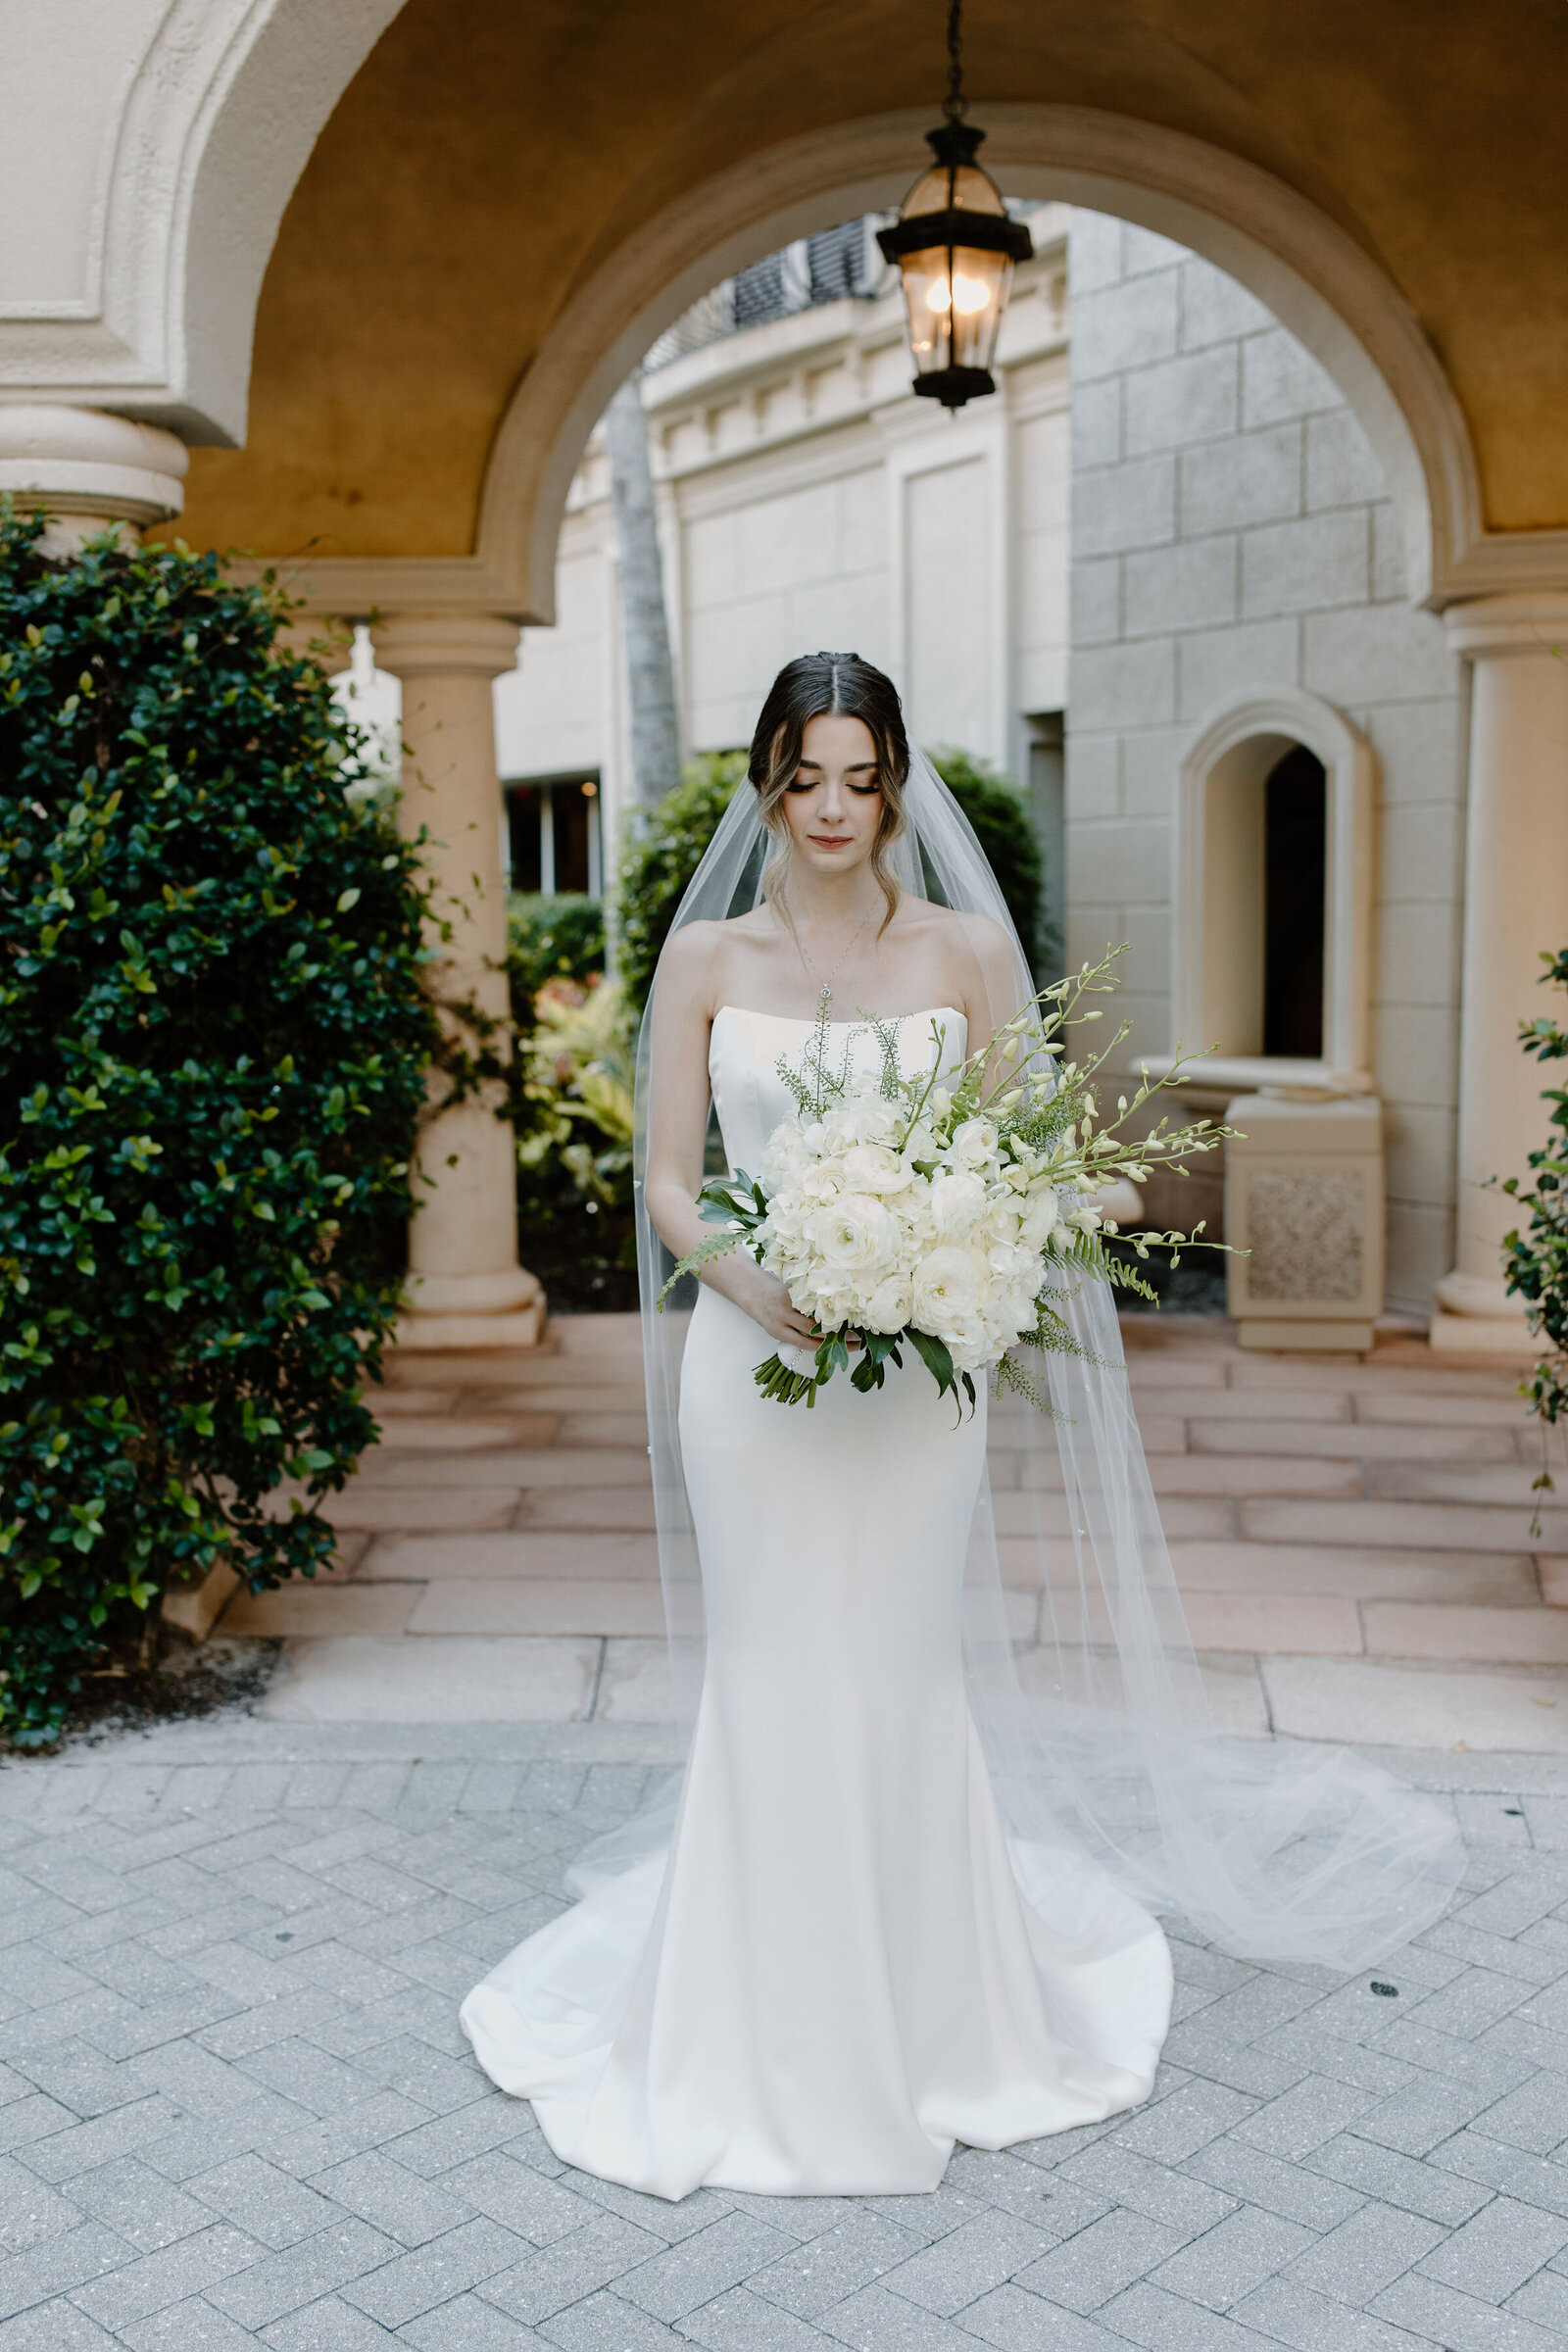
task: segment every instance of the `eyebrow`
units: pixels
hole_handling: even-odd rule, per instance
[[[854,763],[843,772],[849,773],[874,771],[877,765],[876,760]],[[804,758],[797,761],[798,768],[809,767],[821,768],[823,763]]]

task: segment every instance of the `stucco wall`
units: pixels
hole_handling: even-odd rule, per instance
[[[1068,761],[1069,953],[1075,960],[1126,938],[1127,1004],[1143,1052],[1171,1050],[1171,922],[1177,770],[1197,732],[1230,701],[1276,686],[1304,687],[1340,709],[1373,743],[1380,766],[1375,893],[1374,1061],[1386,1112],[1390,1204],[1389,1303],[1423,1311],[1450,1260],[1462,841],[1463,739],[1460,678],[1438,618],[1409,607],[1394,514],[1366,438],[1318,366],[1244,289],[1181,247],[1103,216],[1075,212],[1069,238],[1072,395],[1072,532]]]

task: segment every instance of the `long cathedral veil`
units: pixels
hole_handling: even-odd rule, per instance
[[[990,1405],[993,1478],[983,1484],[968,1546],[963,1603],[967,1691],[1025,1893],[1049,1905],[1050,1885],[1082,1881],[1070,1858],[1085,1853],[1149,1909],[1186,1920],[1228,1951],[1252,1960],[1317,1962],[1348,1973],[1384,1955],[1439,1915],[1458,1881],[1463,1855],[1451,1816],[1382,1770],[1340,1750],[1216,1734],[1164,1540],[1133,1408],[1113,1299],[1103,1284],[1080,1279],[1056,1299],[1082,1352],[1045,1357],[1054,1418],[1009,1398]],[[673,1261],[648,1220],[644,1199],[654,996],[639,1040],[636,1096],[636,1203],[651,1457],[675,1714],[688,1740],[703,1681],[703,1590],[676,1427],[681,1358],[695,1284],[653,1311]],[[999,886],[959,808],[927,760],[915,752],[905,794],[906,829],[893,851],[900,888],[1002,927],[1010,948],[1010,1001],[992,1005],[998,1025],[1029,1000],[1034,984]],[[680,904],[674,925],[739,916],[757,906],[773,843],[743,781]],[[648,1856],[668,1838],[681,1785],[678,1771],[631,1822],[581,1856],[572,1878],[579,1892]]]

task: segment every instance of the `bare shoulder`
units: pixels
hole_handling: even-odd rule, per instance
[[[662,990],[675,988],[686,1000],[702,995],[717,967],[722,949],[722,934],[729,926],[719,921],[703,920],[687,923],[667,936],[659,957],[658,978]]]
[[[932,941],[948,951],[961,954],[966,949],[988,966],[997,958],[1010,958],[1014,951],[1011,933],[1002,924],[983,913],[955,910],[925,900],[915,903],[910,911]],[[911,906],[907,899],[903,906]]]

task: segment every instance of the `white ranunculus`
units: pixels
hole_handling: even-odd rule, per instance
[[[831,1201],[844,1190],[844,1169],[842,1160],[835,1158],[816,1160],[803,1172],[798,1180],[798,1189],[805,1200],[820,1203]]]
[[[825,1269],[841,1278],[887,1268],[896,1256],[900,1238],[898,1224],[881,1201],[865,1194],[845,1194],[812,1213],[806,1227],[807,1238]]]
[[[884,1145],[863,1144],[851,1147],[843,1155],[846,1186],[858,1193],[889,1195],[903,1191],[911,1182],[911,1172],[907,1165]]]
[[[913,1308],[913,1285],[909,1275],[901,1272],[884,1277],[867,1298],[860,1321],[863,1329],[885,1334],[896,1333],[910,1321]]]
[[[995,1152],[998,1141],[998,1129],[989,1119],[976,1118],[962,1122],[955,1131],[949,1149],[950,1157],[957,1166],[974,1169],[987,1161]]]
[[[913,1307],[911,1319],[917,1327],[941,1336],[977,1312],[980,1291],[980,1272],[971,1251],[954,1245],[935,1248],[915,1268],[913,1280]]]
[[[985,1187],[977,1174],[964,1170],[938,1176],[929,1187],[929,1203],[933,1229],[943,1240],[958,1240],[968,1235],[986,1208]]]

